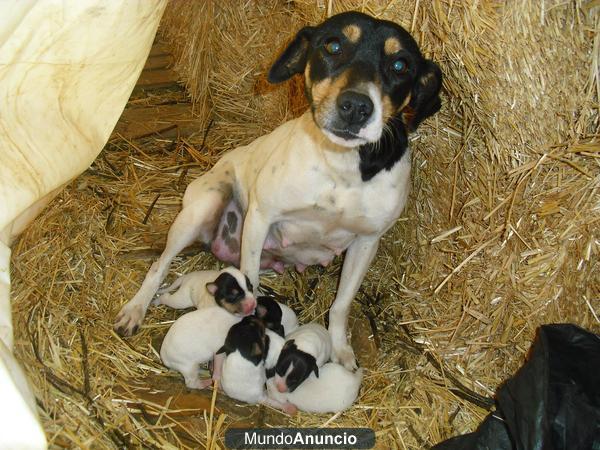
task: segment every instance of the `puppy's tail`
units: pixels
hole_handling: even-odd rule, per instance
[[[179,288],[183,282],[184,278],[184,276],[182,276],[178,278],[170,285],[162,288],[157,291],[157,295],[161,295],[168,292],[171,292]]]

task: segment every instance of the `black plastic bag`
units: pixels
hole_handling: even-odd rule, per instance
[[[526,363],[507,381],[498,390],[496,396],[496,411],[489,414],[475,432],[450,439],[435,446],[431,450],[600,450],[600,337],[572,324],[553,324],[540,327]]]

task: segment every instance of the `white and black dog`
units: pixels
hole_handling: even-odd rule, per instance
[[[270,267],[280,271],[285,266],[295,266],[301,271],[306,265],[325,264],[346,250],[339,286],[329,314],[329,328],[333,343],[333,360],[350,369],[356,368],[354,355],[346,336],[347,319],[351,303],[377,250],[380,237],[398,220],[407,199],[410,183],[410,156],[407,134],[440,109],[441,71],[435,63],[423,57],[414,39],[399,25],[355,12],[348,12],[331,17],[321,24],[302,28],[270,69],[269,82],[278,83],[303,73],[310,110],[250,143],[226,153],[212,169],[191,183],[185,192],[182,209],[169,230],[166,247],[159,259],[153,264],[137,294],[121,310],[116,319],[115,329],[122,335],[130,335],[142,322],[149,304],[168,270],[171,261],[182,249],[198,239],[210,245],[216,257],[238,265],[256,289],[259,281],[259,269]]]
[[[253,287],[246,276],[234,267],[227,267],[219,271],[213,270],[194,271],[181,276],[171,285],[159,290],[158,295],[152,303],[156,305],[162,304],[177,309],[184,309],[193,307],[200,309],[217,305],[223,307],[231,313],[243,316],[253,313],[257,305],[257,301],[253,293]],[[273,300],[269,301],[263,300],[267,307],[274,308],[278,304]],[[282,314],[273,318],[281,322]]]

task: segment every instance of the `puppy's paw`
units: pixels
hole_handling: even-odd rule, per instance
[[[333,348],[332,361],[339,364],[343,366],[350,371],[354,371],[358,368],[352,347],[346,344],[342,346],[334,349]]]
[[[142,323],[145,315],[145,309],[140,305],[134,305],[127,303],[119,312],[115,320],[114,330],[120,335],[125,337],[135,334]]]
[[[206,379],[202,379],[198,378],[197,379],[191,380],[190,381],[186,380],[186,386],[191,389],[196,389],[201,390],[206,388],[212,385],[213,381],[211,378]]]
[[[291,416],[297,415],[296,414],[298,410],[296,406],[288,401],[287,401],[283,404],[282,408],[283,412]]]

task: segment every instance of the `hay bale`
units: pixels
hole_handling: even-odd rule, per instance
[[[298,28],[343,10],[356,9],[396,21],[412,32],[426,55],[439,62],[445,75],[443,110],[413,134],[413,192],[401,220],[385,237],[354,305],[352,317],[369,327],[380,358],[371,358],[358,404],[350,411],[336,416],[301,414],[288,423],[300,426],[373,426],[381,448],[424,448],[454,434],[474,429],[485,414],[495,387],[522,363],[537,324],[570,321],[600,332],[600,266],[598,259],[600,208],[600,179],[598,133],[600,22],[597,5],[586,1],[448,2],[440,0],[344,1],[271,1],[252,4],[223,0],[219,2],[170,2],[161,29],[176,50],[179,69],[203,124],[215,119],[205,146],[201,150],[202,133],[187,141],[166,142],[148,137],[134,143],[114,141],[90,170],[71,185],[21,239],[13,256],[17,353],[34,379],[47,431],[55,444],[69,446],[117,446],[121,439],[144,446],[190,445],[163,417],[173,417],[173,409],[153,407],[163,419],[141,415],[112,400],[134,383],[144,385],[149,375],[168,377],[150,344],[178,314],[161,308],[152,310],[142,331],[127,343],[111,332],[112,321],[121,304],[135,293],[151,261],[145,255],[160,250],[186,183],[213,164],[223,151],[246,143],[303,111],[302,88],[297,79],[281,87],[267,87],[263,76],[283,44]],[[302,309],[302,319],[323,320],[334,295],[340,264],[339,258],[329,268],[265,276],[264,283]],[[240,415],[215,416],[185,427],[187,439],[222,445],[222,430]],[[216,266],[214,259],[204,254],[177,258],[170,274]],[[183,175],[178,167],[189,162],[191,154],[196,165]],[[158,193],[160,197],[146,222],[145,216]]]

